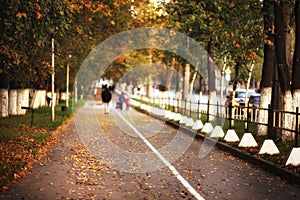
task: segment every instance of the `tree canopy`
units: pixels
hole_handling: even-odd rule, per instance
[[[119,1],[113,0],[109,1],[83,0],[60,0],[56,1],[48,0],[41,1],[35,0],[22,1],[18,0],[1,1],[0,24],[2,28],[2,32],[0,36],[0,87],[22,87],[47,88],[50,79],[51,69],[51,41],[52,33],[55,40],[55,71],[58,81],[56,86],[64,89],[65,67],[67,63],[71,63],[71,85],[75,80],[76,73],[84,59],[93,48],[106,39],[121,32],[134,28],[153,27],[162,27],[176,30],[196,40],[201,45],[209,51],[216,63],[222,63],[223,57],[227,55],[227,62],[234,68],[239,68],[240,74],[237,81],[244,81],[248,73],[248,65],[254,61],[260,65],[263,54],[263,45],[267,40],[263,30],[263,0],[234,0],[230,1],[220,0],[197,0],[157,1],[149,0],[135,1],[129,0]],[[163,62],[170,63],[174,56],[169,53],[153,49],[139,52],[137,57],[136,52],[118,59],[112,64],[113,69],[117,71],[116,76],[120,76],[138,63],[132,62],[134,58],[139,58],[139,60],[148,59],[150,52]],[[183,66],[184,60],[176,58]],[[294,17],[294,12],[290,12],[291,17]],[[107,71],[108,74],[114,76],[112,72]],[[290,8],[294,3],[290,2]],[[292,20],[290,27],[293,27]],[[68,55],[72,55],[71,60]]]

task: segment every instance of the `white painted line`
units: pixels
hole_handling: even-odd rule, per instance
[[[175,176],[183,185],[196,199],[200,200],[204,200],[204,198],[188,183],[179,173],[174,166],[171,165],[160,153],[144,136],[128,121],[121,115],[118,111],[114,110],[120,117],[123,121],[125,121],[132,130],[137,134],[152,151],[157,155],[160,159],[172,172]]]

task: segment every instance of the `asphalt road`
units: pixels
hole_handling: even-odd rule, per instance
[[[243,161],[214,147],[208,147],[201,141],[194,139],[193,135],[188,135],[155,119],[131,109],[127,111],[111,109],[110,114],[104,114],[104,106],[90,101],[85,107],[78,112],[75,118],[60,131],[59,136],[60,140],[49,153],[49,155],[32,168],[29,175],[20,179],[5,192],[0,192],[0,199],[144,199],[254,199],[300,199],[300,186],[292,184],[256,166]],[[206,149],[207,156],[199,156],[199,152],[204,152]]]

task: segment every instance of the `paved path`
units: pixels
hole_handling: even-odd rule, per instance
[[[60,141],[55,145],[46,158],[32,168],[28,176],[20,179],[5,192],[0,192],[0,199],[119,199],[210,199],[300,199],[300,186],[289,183],[272,174],[232,156],[228,153],[220,151],[214,147],[203,159],[197,156],[204,143],[184,133],[146,115],[132,109],[128,111],[111,110],[110,114],[104,114],[104,107],[91,102],[79,111],[77,116],[59,133]]]

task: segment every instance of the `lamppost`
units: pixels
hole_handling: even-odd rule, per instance
[[[51,86],[52,90],[51,97],[51,118],[53,122],[55,118],[55,105],[56,101],[54,97],[54,82],[55,78],[54,80],[55,73],[54,58],[54,31],[52,30],[50,30],[51,38],[51,42],[52,50],[51,48],[52,56],[52,65],[51,82]]]
[[[231,79],[231,71],[229,67],[225,70],[225,74],[226,86],[226,93],[225,93],[227,97],[228,93],[228,85]]]
[[[70,60],[72,56],[73,55],[69,54],[67,66],[67,70],[66,75],[67,76],[66,79],[66,106],[68,110],[69,104],[69,72]]]
[[[75,103],[77,104],[78,95],[77,92],[77,77],[75,78],[74,89],[74,93]]]

